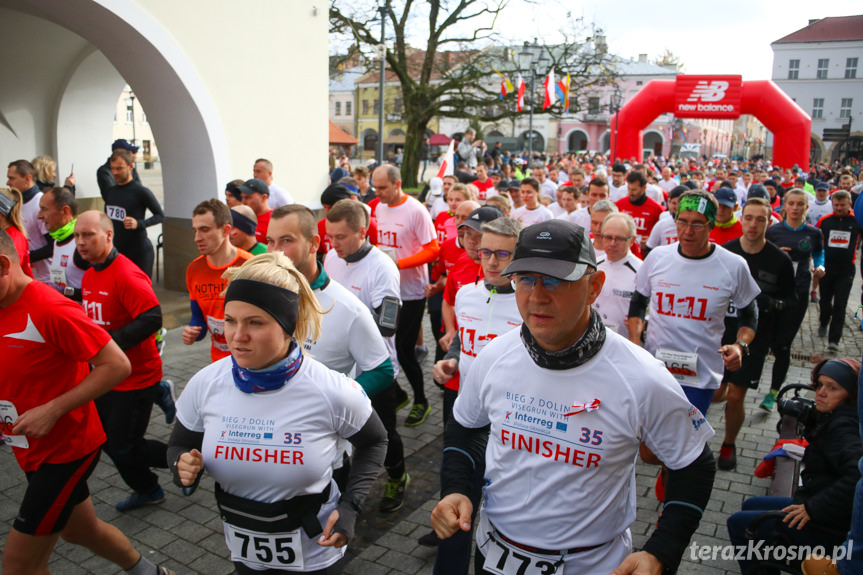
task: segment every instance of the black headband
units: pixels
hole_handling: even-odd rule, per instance
[[[263,282],[245,279],[238,279],[230,282],[225,296],[225,304],[234,300],[248,303],[260,308],[269,314],[282,326],[286,333],[292,336],[296,327],[298,312],[299,295],[293,291]]]
[[[828,360],[821,368],[818,373],[818,376],[824,375],[833,379],[848,392],[850,396],[856,397],[858,384],[858,375],[850,365],[842,361],[836,360]]]
[[[254,237],[257,225],[256,222],[246,216],[238,211],[231,209],[232,225],[240,231]]]

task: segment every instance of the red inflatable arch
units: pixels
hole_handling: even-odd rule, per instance
[[[742,76],[728,75],[722,76],[678,75],[675,80],[652,80],[613,117],[611,123],[611,149],[618,158],[643,158],[642,131],[662,113],[671,113],[681,118],[735,119],[744,114],[754,115],[773,135],[773,165],[786,168],[796,165],[805,170],[809,169],[811,118],[772,81],[742,81]]]

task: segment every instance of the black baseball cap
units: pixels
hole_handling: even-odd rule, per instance
[[[584,275],[589,267],[597,269],[595,250],[585,229],[571,222],[559,219],[553,219],[526,227],[520,233],[512,260],[501,275],[510,275],[518,273],[538,273],[566,281],[576,281]]]
[[[507,189],[520,189],[521,184],[521,180],[520,180],[516,178],[511,178],[513,179],[510,179],[507,185]]]
[[[482,232],[481,226],[483,224],[504,216],[505,215],[498,207],[491,205],[487,205],[476,209],[470,213],[467,219],[458,226],[458,228],[466,226],[470,227],[478,232]]]
[[[135,155],[139,149],[139,147],[134,145],[126,139],[118,139],[113,142],[111,147],[112,151],[119,149],[123,149],[128,151]]]
[[[320,200],[321,204],[331,206],[343,199],[349,199],[353,194],[348,187],[342,184],[330,184],[321,195]]]
[[[765,200],[770,201],[770,196],[767,190],[764,185],[758,184],[751,184],[747,192],[747,199],[754,198],[760,198]]]
[[[247,194],[260,193],[269,196],[269,188],[265,182],[257,178],[246,180],[241,186],[237,186],[242,194]]]
[[[225,190],[229,193],[238,201],[242,202],[242,193],[238,186],[233,183],[234,182],[230,182],[226,185]]]

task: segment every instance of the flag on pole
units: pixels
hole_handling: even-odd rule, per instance
[[[497,74],[501,76],[501,90],[500,99],[502,99],[510,93],[514,92],[514,87],[508,78],[504,74],[497,70],[493,69]]]
[[[567,74],[566,78],[561,80],[557,82],[556,88],[556,92],[560,101],[563,103],[564,112],[567,112],[569,110],[570,102],[569,98],[570,84],[570,74]]]
[[[555,87],[554,72],[552,68],[544,81],[545,94],[543,106],[543,110],[547,109],[555,104]]]
[[[522,77],[520,72],[517,79],[517,112],[521,112],[524,104],[524,100],[525,84]]]
[[[451,140],[449,144],[446,152],[443,157],[437,176],[438,177],[442,178],[447,175],[454,175],[454,140]]]

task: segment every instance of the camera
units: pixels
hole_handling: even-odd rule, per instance
[[[799,384],[792,384],[782,389],[778,396],[776,404],[780,415],[795,418],[800,426],[807,428],[814,424],[817,416],[816,405],[814,401],[798,395],[800,390],[811,390],[810,386]],[[793,397],[782,397],[785,393],[794,390]]]

